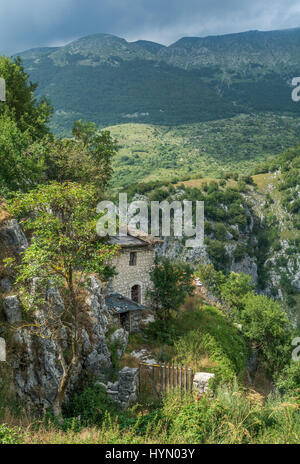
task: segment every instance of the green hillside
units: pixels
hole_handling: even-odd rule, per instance
[[[133,122],[150,124],[179,125],[231,117],[239,113],[264,112],[285,112],[299,114],[300,108],[291,98],[291,79],[300,74],[300,28],[284,31],[262,32],[255,31],[207,38],[184,38],[169,47],[146,41],[129,42],[109,34],[98,34],[82,38],[62,47],[29,50],[20,54],[24,62],[25,69],[30,75],[32,80],[39,82],[37,96],[46,95],[51,100],[55,110],[51,125],[56,134],[64,135],[69,134],[74,121],[80,118],[95,122],[102,126]]]
[[[300,139],[299,127],[300,118],[274,115],[270,113],[262,114],[240,115],[233,118],[173,127],[138,124],[131,124],[109,127],[113,137],[117,139],[120,145],[119,153],[114,160],[114,185],[121,186],[137,182],[177,178],[181,180],[192,177],[206,176],[217,177],[221,175],[222,171],[249,172],[257,163],[272,157],[287,148],[295,145]]]

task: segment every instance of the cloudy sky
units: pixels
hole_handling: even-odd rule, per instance
[[[34,47],[62,45],[82,36],[100,32],[111,33],[125,38],[130,41],[141,39],[153,40],[167,45],[184,36],[201,36],[245,31],[255,29],[266,30],[287,28],[300,26],[300,0],[0,0],[0,54],[12,54]]]

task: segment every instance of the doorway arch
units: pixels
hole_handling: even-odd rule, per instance
[[[141,286],[138,284],[136,284],[131,287],[131,300],[139,304],[141,304]]]

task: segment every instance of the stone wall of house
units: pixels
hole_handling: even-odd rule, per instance
[[[152,288],[152,283],[150,277],[150,271],[154,263],[155,253],[153,248],[143,247],[137,248],[123,249],[119,256],[115,259],[113,264],[116,266],[117,276],[114,277],[110,285],[110,290],[113,292],[117,292],[131,299],[131,288],[135,285],[139,285],[141,288],[141,304],[147,304],[147,290]],[[130,256],[130,252],[137,252],[137,261],[135,266],[129,266]]]
[[[141,328],[143,317],[142,311],[138,310],[134,311],[133,311],[126,313],[125,317],[122,324],[121,323],[119,314],[114,315],[114,324],[118,327],[123,327],[126,331],[130,333],[134,332],[138,332],[142,329]]]
[[[142,311],[132,311],[130,314],[130,331],[133,332],[138,332],[141,330],[142,316]]]

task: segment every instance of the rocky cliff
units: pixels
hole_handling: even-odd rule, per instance
[[[7,347],[7,362],[12,371],[13,387],[18,398],[27,406],[36,408],[40,411],[49,407],[53,404],[62,372],[62,368],[59,361],[57,343],[46,330],[42,332],[36,328],[42,327],[47,315],[47,308],[42,307],[35,311],[33,319],[28,320],[28,316],[22,309],[18,296],[15,292],[12,276],[2,267],[0,277],[0,302],[2,309],[0,313],[0,334],[5,338]],[[106,306],[102,284],[92,275],[86,283],[83,291],[85,296],[84,307],[84,327],[82,331],[82,341],[80,362],[73,376],[69,392],[82,374],[89,374],[100,381],[107,380],[108,372],[112,370],[112,363],[110,350],[111,342],[108,336],[108,331],[114,329],[112,317]],[[0,245],[2,254],[5,250],[7,256],[22,253],[29,244],[18,222],[9,218],[1,222],[0,235]],[[57,289],[49,284],[45,291],[45,300],[58,313],[64,310],[64,302]],[[38,278],[32,282],[32,293],[38,284]],[[124,336],[121,341],[126,343],[129,338]],[[120,328],[117,335],[119,343]],[[124,350],[120,350],[120,357]],[[65,343],[64,348],[68,348]]]

